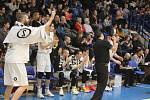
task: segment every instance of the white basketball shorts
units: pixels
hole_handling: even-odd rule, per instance
[[[27,86],[28,84],[27,72],[25,66],[25,64],[23,63],[5,63],[4,68],[4,85],[17,86]]]
[[[50,54],[48,53],[37,53],[37,72],[51,72],[51,67]]]

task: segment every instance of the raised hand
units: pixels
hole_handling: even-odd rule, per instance
[[[56,12],[55,8],[52,12],[51,16],[54,17],[55,17],[56,13]]]

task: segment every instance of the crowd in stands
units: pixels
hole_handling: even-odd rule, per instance
[[[111,59],[110,62],[110,72],[117,73],[123,73],[125,76],[125,80],[124,85],[127,86],[134,85],[134,71],[140,68],[130,65],[129,66],[129,62],[134,61],[137,65],[146,63],[150,62],[150,51],[149,53],[150,45],[150,37],[149,33],[144,37],[143,32],[150,32],[150,0],[1,0],[0,3],[0,60],[2,64],[5,60],[4,58],[5,52],[7,48],[7,44],[2,43],[11,27],[14,25],[18,15],[22,12],[27,13],[30,19],[30,26],[37,27],[44,24],[48,21],[51,14],[54,9],[56,10],[56,15],[53,22],[52,26],[54,27],[54,37],[55,43],[51,54],[51,60],[53,68],[53,76],[58,72],[59,83],[60,91],[60,95],[64,95],[63,90],[63,85],[67,83],[64,82],[64,78],[71,80],[71,85],[73,94],[78,94],[79,92],[77,88],[77,77],[81,75],[82,81],[82,91],[88,92],[91,90],[95,90],[95,87],[87,82],[89,78],[89,73],[88,69],[93,70],[90,74],[93,80],[95,80],[94,61],[93,45],[97,38],[96,36],[99,29],[104,35],[106,40],[110,42],[113,46],[110,52]],[[30,46],[30,59],[29,64],[36,66],[36,56],[38,48],[36,44]],[[131,69],[125,69],[125,67],[130,67],[134,67]]]

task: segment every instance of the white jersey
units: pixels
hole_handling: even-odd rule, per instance
[[[41,48],[40,44],[41,46],[41,43],[38,43],[38,53],[51,53],[52,51],[52,47],[49,45],[47,48]],[[46,38],[43,43],[47,43],[45,44],[50,43],[51,44],[53,41],[54,33],[52,32],[50,32],[50,35],[46,35]]]
[[[18,44],[9,44],[7,50],[5,57],[5,62],[10,63],[27,63],[28,60],[29,62],[29,45],[27,44],[22,45]]]
[[[45,28],[44,26],[38,27],[34,28],[36,27],[29,27],[22,25],[20,24],[22,23],[17,23],[21,25],[16,25],[12,27],[5,39],[3,43],[7,43],[9,44],[8,47],[5,57],[5,62],[8,63],[27,63],[25,62],[29,61],[29,44],[31,44],[44,41],[45,38],[46,40],[46,35]]]
[[[79,69],[78,67],[78,70],[81,74],[85,68],[88,67],[88,63],[87,63],[85,64],[83,65],[85,66],[81,66]],[[84,58],[82,57],[81,57],[80,60],[82,63]]]
[[[18,22],[18,24],[12,27],[8,33],[8,34],[5,39],[3,43],[7,43],[22,44],[20,45],[25,44],[31,44],[39,42],[43,42],[43,41],[46,37],[45,26],[36,27],[28,26],[30,27],[26,26],[25,26]]]

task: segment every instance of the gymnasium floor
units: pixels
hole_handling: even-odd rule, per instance
[[[103,100],[144,100],[144,99],[146,100],[150,100],[150,85],[144,84],[139,84],[141,85],[137,85],[136,87],[125,88],[127,87],[114,88],[113,92],[105,92],[104,95]],[[54,93],[55,95],[55,97],[47,97],[44,99],[42,100],[90,100],[90,99],[94,92],[86,93],[80,92],[80,94],[78,95],[72,95],[71,93],[67,93],[63,96],[59,96],[58,93]],[[41,100],[43,99],[39,99],[34,95],[28,95],[26,96],[22,96],[20,100]]]

